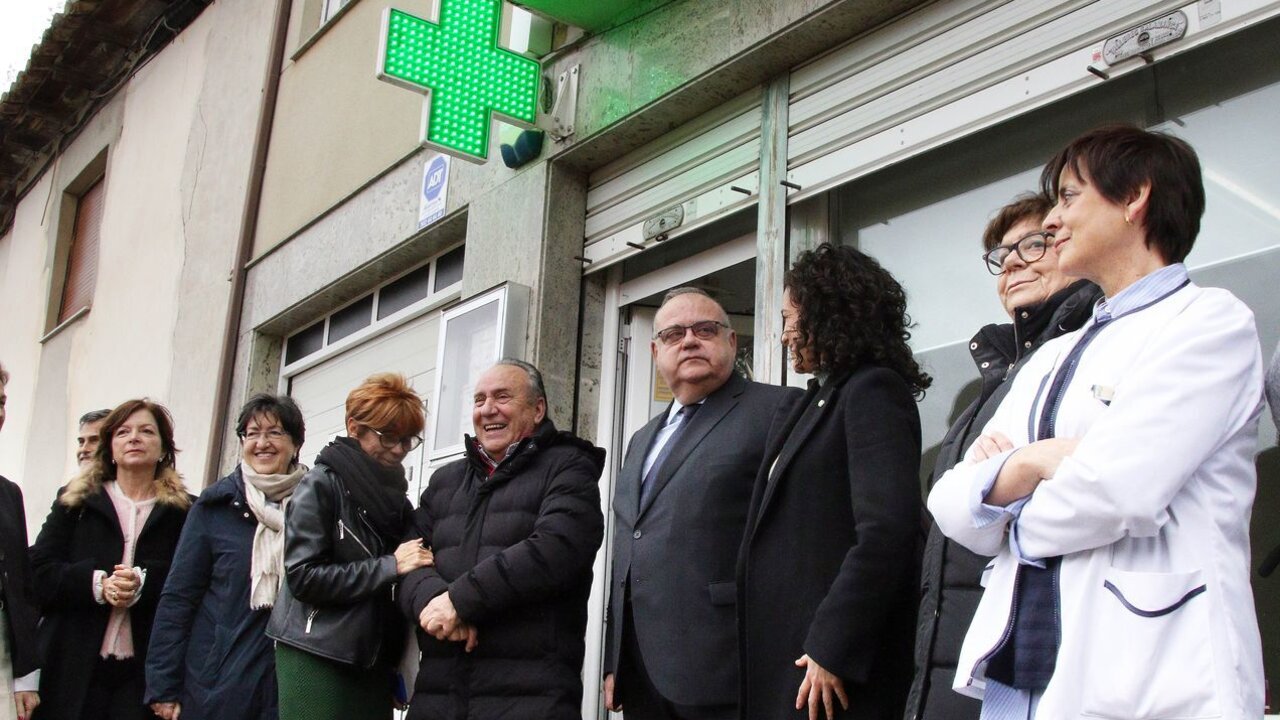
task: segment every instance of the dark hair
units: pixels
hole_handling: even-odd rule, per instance
[[[1198,234],[1205,207],[1205,195],[1199,162],[1195,151],[1183,140],[1164,133],[1149,131],[1126,125],[1110,125],[1093,130],[1073,140],[1046,165],[1041,176],[1041,187],[1049,197],[1058,198],[1061,172],[1066,169],[1095,186],[1104,198],[1115,204],[1122,204],[1132,199],[1144,185],[1150,185],[1150,194],[1142,224],[1146,231],[1147,247],[1155,249],[1166,263],[1182,262],[1190,252]]]
[[[987,225],[983,234],[983,250],[989,251],[1000,245],[1005,235],[1015,226],[1027,220],[1032,220],[1039,225],[1052,208],[1055,202],[1049,196],[1041,193],[1025,193],[1016,197],[1013,201],[999,209]]]
[[[530,363],[514,358],[502,358],[494,366],[509,366],[518,368],[526,374],[528,380],[529,392],[534,401],[541,399],[546,400],[546,394],[545,385],[540,371]]]
[[[351,419],[369,428],[401,437],[421,435],[425,427],[425,414],[423,401],[414,391],[404,375],[397,373],[380,373],[372,375],[349,393],[345,405],[346,418]]]
[[[260,393],[252,396],[241,409],[236,426],[236,435],[243,439],[250,421],[259,416],[267,416],[275,418],[291,438],[295,446],[300,449],[305,442],[305,424],[302,412],[293,399],[286,395],[277,396],[266,393]]]
[[[911,388],[914,396],[921,398],[933,380],[919,367],[908,345],[911,321],[906,311],[906,294],[900,284],[873,258],[852,247],[823,243],[811,251],[803,252],[784,276],[784,286],[800,311],[796,324],[800,344],[811,349],[819,370],[835,374],[866,364],[880,365],[900,375]]]
[[[689,295],[693,295],[702,297],[714,303],[719,309],[721,317],[716,319],[722,322],[726,326],[730,324],[728,315],[719,302],[703,289],[691,286],[684,286],[671,289],[665,293],[658,309],[660,310],[673,300],[682,296]]]
[[[99,431],[100,443],[95,453],[95,461],[102,470],[102,480],[114,480],[116,476],[116,467],[112,453],[112,440],[115,433],[134,413],[143,410],[149,411],[155,418],[160,437],[163,454],[157,466],[157,476],[164,469],[176,469],[176,455],[179,449],[175,446],[172,415],[164,406],[147,398],[128,400],[113,409],[105,418],[102,426]]]
[[[0,384],[8,384],[10,377],[9,373],[4,369],[3,364],[0,364]]]
[[[79,418],[78,425],[82,426],[88,424],[100,421],[107,417],[112,412],[108,409],[92,410],[85,413]]]

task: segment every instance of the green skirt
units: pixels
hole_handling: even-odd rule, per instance
[[[276,668],[279,692],[279,720],[389,720],[392,716],[392,688],[390,672],[384,668],[364,669],[331,661],[277,642],[276,647]]]

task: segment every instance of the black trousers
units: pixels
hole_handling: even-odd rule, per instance
[[[640,652],[635,632],[635,626],[629,596],[624,605],[624,623],[618,673],[615,678],[615,692],[623,707],[624,720],[738,720],[738,708],[736,704],[701,706],[680,705],[669,701],[660,693],[652,681]]]
[[[145,720],[156,717],[149,707],[143,704],[145,685],[143,665],[135,658],[121,660],[113,658],[106,659],[98,658],[87,688],[81,714],[81,720]],[[40,717],[38,709],[35,717]]]

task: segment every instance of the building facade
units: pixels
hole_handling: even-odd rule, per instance
[[[1280,270],[1275,171],[1263,161],[1277,146],[1263,119],[1280,105],[1280,61],[1270,49],[1280,35],[1280,2],[1058,2],[946,0],[935,2],[612,2],[590,18],[574,16],[574,3],[530,0],[524,5],[558,22],[542,66],[551,96],[538,124],[549,131],[541,156],[520,168],[452,162],[443,217],[420,228],[421,196],[437,154],[418,145],[422,97],[372,80],[386,1],[330,3],[295,1],[238,346],[234,400],[261,388],[290,391],[309,413],[313,451],[339,429],[344,392],[373,369],[400,369],[428,396],[433,436],[411,461],[415,494],[439,464],[455,457],[468,420],[464,396],[477,369],[511,349],[548,372],[551,418],[608,448],[612,460],[602,483],[606,507],[626,439],[668,401],[647,354],[654,310],[663,291],[686,283],[705,287],[728,308],[740,337],[740,365],[760,380],[790,383],[778,345],[781,276],[794,254],[827,239],[856,245],[884,263],[909,290],[916,352],[937,380],[921,406],[926,438],[939,441],[975,375],[966,346],[975,329],[1002,316],[989,275],[980,266],[980,232],[992,211],[1037,183],[1039,167],[1066,141],[1094,125],[1117,120],[1170,131],[1189,139],[1205,160],[1210,208],[1190,266],[1197,282],[1228,287],[1253,307],[1267,347],[1276,343],[1280,310],[1266,289]],[[598,677],[607,547],[598,560],[585,678]],[[1259,604],[1273,664],[1280,659],[1276,604],[1259,579]],[[393,6],[431,20],[436,5],[423,0]],[[1256,531],[1259,553],[1280,540],[1262,523]],[[1264,481],[1257,508],[1262,516],[1278,502]],[[588,718],[602,713],[596,688],[583,701]],[[390,307],[384,304],[403,284],[418,288]]]
[[[224,339],[246,197],[251,196],[254,142],[267,86],[273,7],[253,0],[223,0],[216,3],[68,3],[1,104],[0,143],[3,148],[0,241],[0,357],[12,376],[7,388],[9,419],[0,440],[0,468],[25,490],[30,535],[35,536],[57,491],[75,473],[75,437],[79,415],[90,410],[112,407],[131,397],[148,396],[170,407],[175,418],[179,468],[194,491],[205,484],[217,385],[227,348]]]
[[[1098,124],[1123,120],[1189,139],[1203,160],[1209,208],[1189,267],[1196,282],[1228,288],[1252,307],[1267,351],[1280,339],[1280,306],[1271,287],[1280,275],[1280,144],[1269,120],[1280,110],[1280,3],[1275,0],[878,0],[627,0],[522,2],[535,16],[505,6],[502,40],[539,58],[545,82],[537,126],[548,131],[540,154],[513,169],[497,160],[499,142],[513,143],[517,130],[495,132],[487,164],[450,159],[420,145],[423,96],[375,79],[385,13],[391,7],[431,20],[449,0],[281,0],[277,8],[256,10],[270,40],[257,53],[268,80],[238,93],[265,92],[271,106],[261,154],[244,153],[249,195],[217,220],[244,218],[242,255],[229,248],[231,287],[198,305],[211,321],[199,337],[164,337],[161,368],[137,368],[138,379],[200,375],[206,386],[180,385],[183,418],[210,439],[183,469],[206,482],[235,463],[234,410],[253,391],[288,392],[300,402],[309,423],[304,461],[340,430],[345,393],[372,371],[404,371],[429,403],[428,441],[408,459],[415,499],[435,468],[456,457],[470,424],[467,397],[476,372],[501,355],[518,355],[547,374],[550,417],[610,451],[601,489],[606,513],[626,440],[670,399],[648,357],[654,311],[665,290],[694,283],[724,303],[739,336],[740,368],[765,382],[802,384],[786,371],[779,346],[782,275],[794,255],[825,240],[855,245],[884,263],[908,291],[915,352],[936,380],[920,407],[926,446],[939,442],[976,376],[966,345],[978,327],[1003,319],[991,276],[981,267],[981,231],[992,211],[1037,184],[1040,166],[1069,139]],[[585,664],[584,716],[604,716],[598,688],[608,547],[598,557]],[[72,409],[0,434],[0,468],[38,469],[36,430],[67,435]],[[101,381],[127,361],[88,373],[97,345],[58,350],[60,382],[32,399],[60,403],[64,385]],[[1280,669],[1280,607],[1275,580],[1254,579],[1269,675]],[[1253,535],[1258,558],[1280,543],[1280,527],[1267,521],[1280,507],[1273,462],[1259,483]],[[10,351],[3,356],[18,377],[56,356],[50,344]],[[13,230],[0,246],[6,279],[16,273]],[[245,5],[219,0],[197,22]],[[1261,448],[1274,444],[1275,429],[1265,420]],[[219,342],[229,348],[225,365],[214,363]]]

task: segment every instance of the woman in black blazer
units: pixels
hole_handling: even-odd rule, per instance
[[[144,720],[155,716],[143,703],[145,657],[154,615],[192,498],[174,467],[173,423],[167,409],[144,398],[125,402],[104,418],[94,462],[62,488],[30,553],[44,618],[39,631],[44,663],[40,680],[41,703],[35,720]]]
[[[739,619],[742,665],[742,717],[751,720],[778,718],[901,718],[912,673],[912,646],[916,610],[920,524],[920,425],[915,400],[932,381],[917,365],[909,350],[905,293],[895,279],[873,259],[852,248],[825,244],[801,255],[784,279],[783,340],[796,372],[814,374],[805,397],[770,440],[756,484],[739,562]]]

